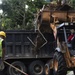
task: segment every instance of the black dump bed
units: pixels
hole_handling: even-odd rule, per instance
[[[47,42],[44,46],[40,48],[39,53],[40,54],[36,57],[35,50],[36,52],[34,45],[33,46],[32,41],[35,45],[35,41],[37,34],[37,32],[31,31],[17,30],[10,30],[12,31],[8,30],[10,31],[6,31],[7,36],[6,39],[6,56],[4,56],[8,59],[11,58],[49,58],[53,56],[55,46],[55,42],[53,38],[53,35],[49,33],[45,33],[44,35],[47,41]]]

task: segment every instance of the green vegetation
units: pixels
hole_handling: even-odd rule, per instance
[[[4,14],[0,15],[1,16],[0,19],[1,19],[0,23],[1,29],[7,30],[12,29],[20,29],[29,30],[34,29],[34,20],[37,12],[41,7],[42,9],[42,7],[45,2],[44,0],[2,0],[2,5],[1,3],[0,7],[3,11],[3,13]]]
[[[25,30],[32,30],[36,27],[35,26],[34,22],[36,17],[37,11],[39,11],[40,7],[41,9],[43,5],[49,2],[46,2],[46,0],[2,0],[2,4],[0,4],[0,9],[4,10],[3,11],[2,15],[1,13],[0,16],[0,31],[1,29],[6,30],[16,29],[20,30],[18,29]],[[67,0],[69,4],[75,8],[75,0]],[[53,0],[56,1],[58,0]]]

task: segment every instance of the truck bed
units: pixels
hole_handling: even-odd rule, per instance
[[[54,52],[54,41],[51,35],[53,34],[46,33],[45,36],[45,37],[47,40],[48,41],[47,44],[45,44],[41,49],[40,47],[39,54],[37,57],[34,52],[35,47],[34,46],[31,42],[32,41],[35,45],[35,41],[37,34],[37,32],[31,31],[17,30],[10,30],[6,31],[7,36],[6,39],[6,54],[5,59],[11,59],[12,58],[13,59],[18,58],[16,59],[20,58],[24,59],[22,58],[49,58],[53,56]],[[28,39],[29,37],[31,40],[31,41]]]

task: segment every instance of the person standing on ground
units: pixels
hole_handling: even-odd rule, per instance
[[[6,33],[4,31],[0,31],[0,69],[4,68],[3,67],[2,64],[4,60],[5,54],[5,43]]]

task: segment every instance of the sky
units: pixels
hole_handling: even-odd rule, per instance
[[[2,4],[2,0],[0,0],[0,4]]]
[[[3,12],[3,11],[4,10],[0,9],[0,14],[4,13]],[[2,0],[0,0],[0,4],[2,4]]]

